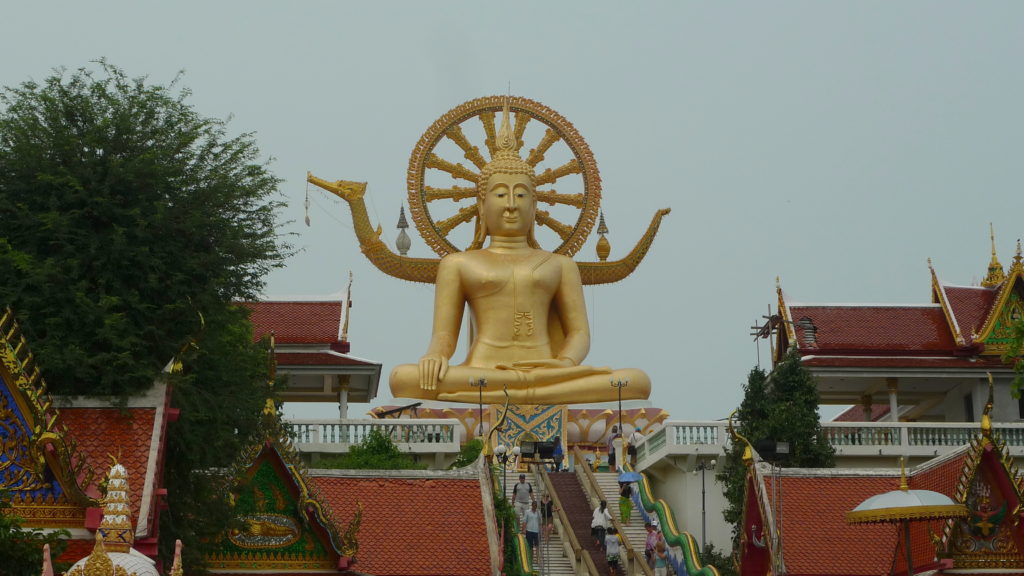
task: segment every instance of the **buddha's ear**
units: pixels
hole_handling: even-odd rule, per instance
[[[477,215],[473,242],[468,249],[480,249],[483,245],[484,241],[487,236],[486,224],[484,219],[482,198],[479,194],[477,197]]]

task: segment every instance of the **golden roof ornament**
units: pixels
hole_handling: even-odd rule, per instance
[[[984,438],[991,440],[992,430],[991,414],[993,407],[993,400],[994,382],[991,373],[987,373],[988,379],[988,397],[983,412],[981,420],[981,431]]]
[[[990,288],[997,286],[1003,282],[1006,278],[1003,268],[997,257],[994,236],[994,229],[992,223],[990,223],[991,255],[991,260],[988,267],[988,272],[985,278],[981,283],[981,286]]]
[[[134,542],[134,532],[131,520],[131,512],[127,469],[115,460],[108,474],[107,492],[103,502],[103,518],[97,533],[102,535],[103,542],[110,551],[127,553],[130,549]]]
[[[599,222],[597,232],[600,236],[596,246],[596,250],[599,260],[603,262],[607,260],[611,250],[610,242],[607,240],[606,236],[609,231],[606,225],[602,210],[599,214]]]

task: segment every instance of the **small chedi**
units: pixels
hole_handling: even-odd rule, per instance
[[[394,397],[473,403],[510,401],[520,404],[549,405],[622,399],[647,399],[652,381],[640,369],[618,369],[584,364],[591,342],[582,285],[614,282],[630,274],[644,257],[667,209],[658,212],[645,236],[624,260],[606,262],[610,250],[602,221],[597,263],[577,263],[572,258],[593,227],[600,195],[600,180],[589,149],[569,123],[545,106],[522,98],[496,97],[470,101],[438,119],[415,148],[409,170],[409,199],[413,218],[427,243],[442,257],[438,261],[394,255],[380,240],[380,231],[371,228],[362,200],[366,184],[343,181],[328,182],[310,175],[308,181],[337,195],[351,204],[356,230],[364,253],[380,269],[399,278],[436,284],[432,334],[427,350],[417,363],[396,366],[389,383]],[[564,141],[573,156],[565,165],[537,174],[536,167],[554,143]],[[480,172],[443,160],[433,151],[443,137],[456,144]],[[460,125],[471,118],[480,118],[491,160],[485,161],[478,148],[470,144]],[[519,153],[526,125],[533,118],[547,125],[545,135],[524,160]],[[576,173],[583,178],[583,193],[571,195],[537,187]],[[579,207],[580,217],[574,225],[564,224],[538,206],[538,202]],[[429,203],[442,199],[468,202],[454,217],[436,221],[430,214]],[[468,355],[462,364],[450,365],[467,307],[470,327]],[[468,180],[473,186],[440,189],[426,184],[427,169],[446,171],[455,181]],[[448,238],[455,226],[475,221],[471,242],[463,252]],[[552,229],[562,242],[553,252],[541,249],[534,229],[540,224]],[[629,381],[629,387],[615,389],[609,381]],[[501,112],[500,127],[495,134],[495,114]],[[511,108],[516,108],[515,128],[511,119]]]
[[[67,572],[67,576],[158,576],[159,574],[152,560],[132,548],[134,541],[134,528],[132,522],[127,469],[115,460],[108,474],[106,495],[103,501],[103,518],[95,536],[96,540],[94,548],[90,555],[80,560]],[[180,561],[176,557],[177,575],[180,576]]]

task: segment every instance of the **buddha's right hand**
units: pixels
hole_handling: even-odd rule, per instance
[[[425,390],[436,390],[438,382],[444,379],[448,370],[448,360],[445,356],[437,354],[428,354],[421,358],[418,365],[419,371],[419,383],[421,388]]]

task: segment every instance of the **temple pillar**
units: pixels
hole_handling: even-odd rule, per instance
[[[888,391],[890,410],[890,421],[895,422],[899,422],[898,411],[898,399],[897,395],[898,383],[898,378],[894,377],[887,377],[886,382]]]
[[[350,379],[350,375],[345,375],[343,376],[338,376],[339,386],[339,418],[343,420],[348,418],[348,390]]]

